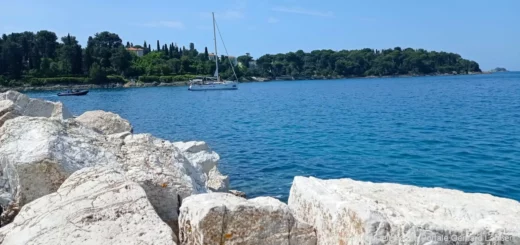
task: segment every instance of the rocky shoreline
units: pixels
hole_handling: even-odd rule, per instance
[[[69,85],[34,86],[5,87],[0,86],[0,92],[5,92],[10,90],[23,92],[30,91],[49,91],[66,90],[71,88],[71,86],[77,89],[95,89],[118,88],[130,88],[153,87],[169,87],[188,86],[190,81],[177,81],[179,82],[166,83],[162,82],[144,83],[134,83],[130,82],[125,84],[109,84],[103,85],[91,84]],[[246,81],[241,81],[241,83],[260,82],[283,81],[313,80],[327,80],[350,79],[354,79],[358,78],[365,79],[388,78],[422,77],[431,76],[453,76],[457,74],[430,74],[432,75],[408,75],[386,76],[349,77],[321,77],[299,78],[290,77],[276,78],[271,79],[262,77],[254,77]],[[457,75],[472,75],[491,74],[491,72],[475,72],[468,74],[459,74]]]
[[[145,134],[134,134],[130,122],[116,114],[102,111],[90,111],[74,118],[62,103],[33,99],[14,91],[0,93],[0,205],[2,209],[0,235],[0,244],[183,244],[256,244],[260,245],[405,244],[520,244],[520,202],[484,194],[474,194],[439,188],[423,188],[406,185],[364,182],[348,179],[322,180],[311,177],[295,177],[287,205],[272,197],[245,198],[245,193],[230,190],[229,177],[219,173],[218,166],[219,156],[204,141],[172,142]]]

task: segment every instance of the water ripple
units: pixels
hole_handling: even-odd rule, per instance
[[[101,109],[118,113],[131,121],[137,133],[146,132],[174,141],[205,140],[221,155],[221,172],[230,175],[232,187],[246,192],[248,196],[271,195],[286,201],[294,175],[315,176],[321,178],[348,178],[377,182],[393,182],[423,186],[453,188],[471,192],[481,192],[520,200],[520,89],[520,72],[477,76],[459,76],[388,79],[357,79],[326,81],[281,82],[242,84],[237,91],[190,93],[185,87],[102,90],[93,90],[88,96],[70,98],[53,96],[54,92],[33,92],[31,96],[54,100],[60,99],[77,115],[87,110]]]

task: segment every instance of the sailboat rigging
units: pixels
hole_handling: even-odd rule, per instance
[[[227,49],[225,45],[221,34],[215,19],[214,13],[212,13],[213,21],[214,37],[215,53],[214,57],[216,66],[214,77],[197,77],[196,79],[190,80],[189,90],[193,91],[216,90],[238,90],[238,79],[234,70],[233,63],[228,59],[234,75],[235,81],[222,80],[219,74],[219,66],[217,44],[217,37],[216,32],[219,31],[219,35],[222,41],[224,48],[227,54]]]

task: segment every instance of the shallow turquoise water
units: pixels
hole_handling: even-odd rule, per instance
[[[394,182],[421,186],[454,188],[469,192],[481,192],[520,200],[520,73],[504,73],[492,75],[339,80],[257,83],[241,84],[238,91],[189,92],[186,87],[177,87],[95,90],[83,97],[57,97],[54,92],[30,92],[30,96],[63,101],[75,115],[85,111],[99,109],[115,112],[130,120],[137,133],[146,132],[173,141],[204,140],[221,155],[220,170],[230,176],[232,187],[246,192],[248,196],[271,195],[286,201],[294,175],[315,176],[321,178],[348,178],[377,182]]]

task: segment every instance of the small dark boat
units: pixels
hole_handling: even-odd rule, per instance
[[[69,90],[69,91],[56,94],[59,96],[80,96],[85,95],[90,91],[88,90],[78,90],[80,91],[73,90]]]

